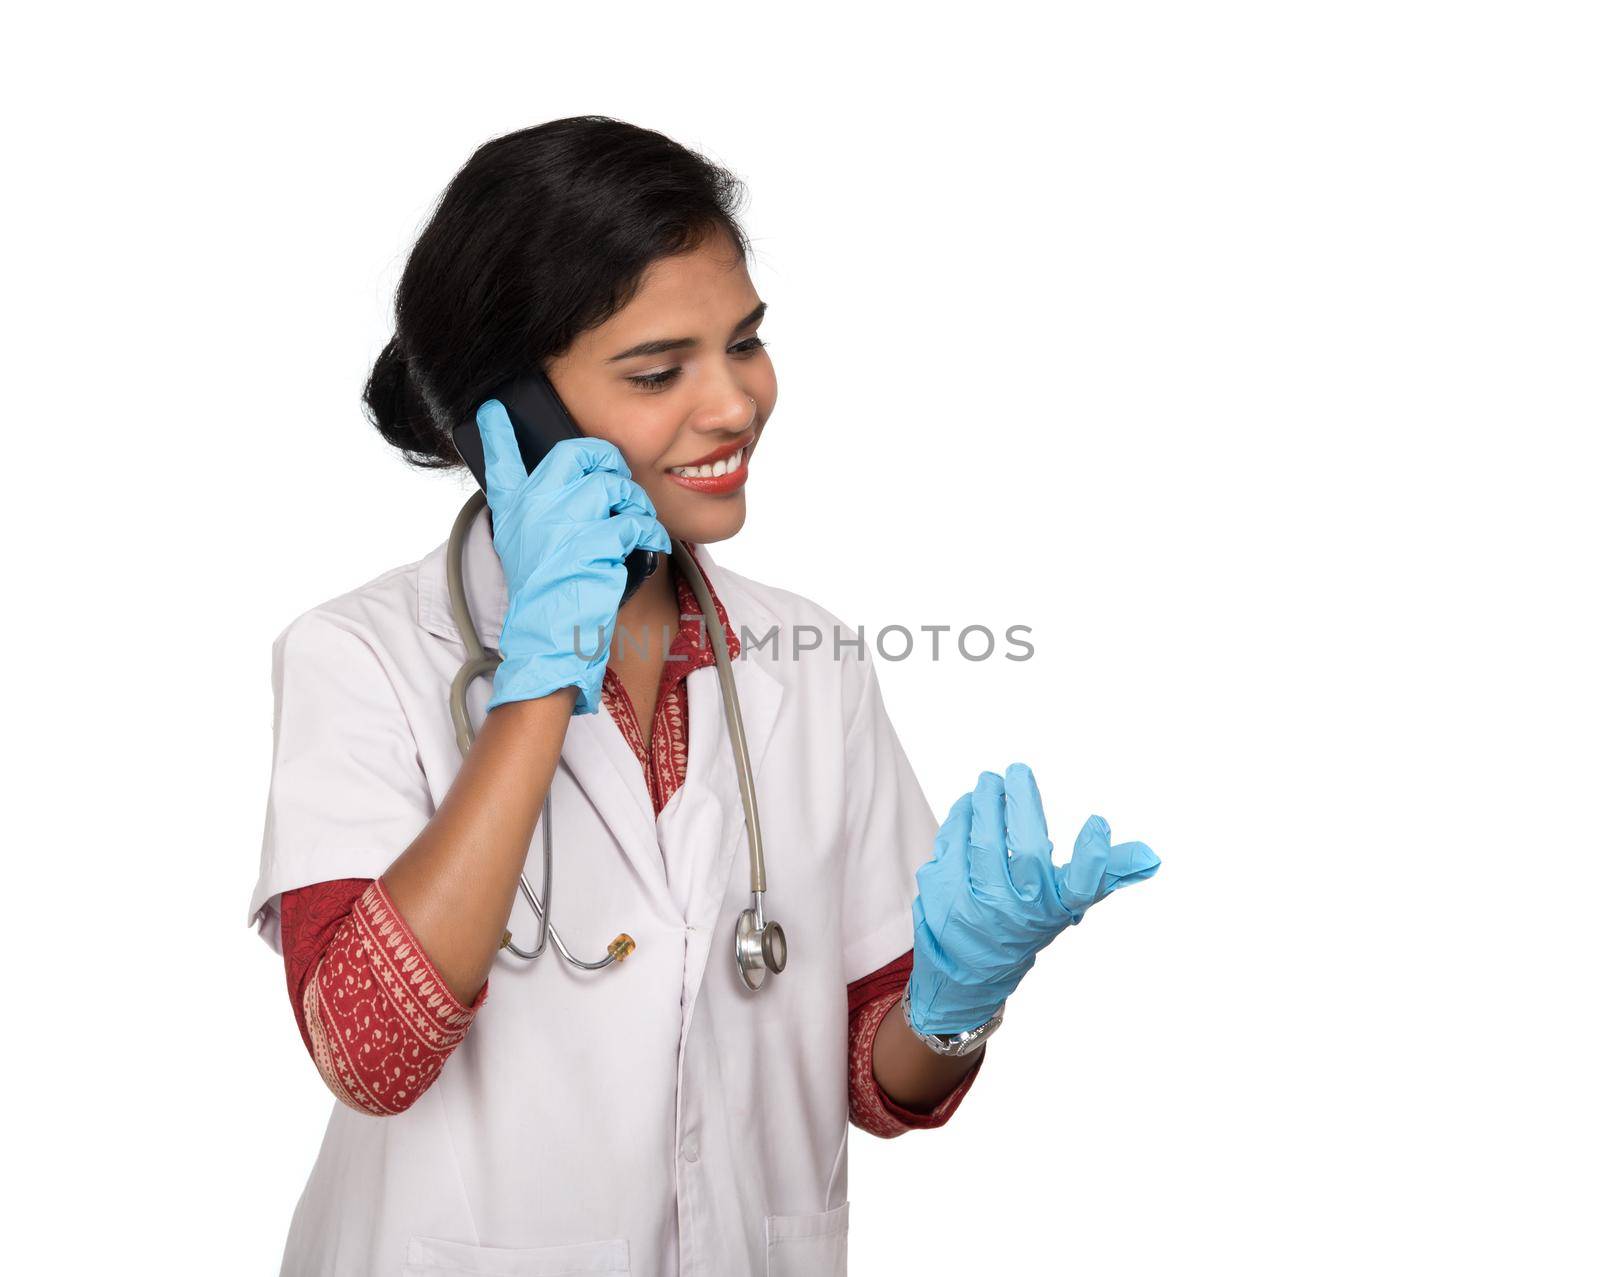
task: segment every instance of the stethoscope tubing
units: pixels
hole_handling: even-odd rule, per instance
[[[476,678],[492,676],[501,658],[485,652],[467,603],[463,572],[464,545],[472,523],[487,504],[485,493],[477,491],[468,499],[454,521],[447,548],[446,571],[453,618],[464,645],[466,658],[451,683],[450,706],[459,751],[465,759],[476,737],[466,705],[466,690]],[[562,958],[575,968],[598,971],[618,961],[613,951],[600,960],[586,961],[572,954],[551,922],[549,904],[553,894],[553,830],[551,797],[547,792],[542,814],[543,836],[542,854],[545,900],[532,890],[525,873],[519,872],[519,888],[539,920],[539,939],[533,950],[522,950],[507,929],[501,946],[524,960],[535,960],[551,942]]]
[[[680,540],[672,539],[674,561],[684,573],[697,600],[714,654],[725,718],[733,748],[748,843],[754,920],[758,934],[766,925],[763,896],[766,890],[763,843],[749,752],[727,642],[701,568]],[[476,678],[491,676],[500,663],[500,655],[485,652],[467,602],[463,570],[464,546],[472,523],[488,503],[481,489],[470,496],[452,525],[446,556],[446,571],[453,618],[465,648],[465,660],[451,683],[450,706],[458,747],[465,758],[475,738],[466,705],[466,690]],[[541,818],[544,832],[542,853],[545,897],[542,901],[529,885],[525,873],[519,873],[520,890],[540,921],[539,942],[531,952],[516,947],[508,929],[501,946],[529,961],[543,954],[547,940],[570,965],[583,970],[601,970],[619,960],[617,938],[605,958],[592,962],[578,959],[567,947],[550,920],[553,879],[552,804],[548,793]],[[740,969],[751,989],[750,977],[741,958]]]

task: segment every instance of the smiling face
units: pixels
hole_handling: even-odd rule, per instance
[[[778,386],[771,360],[757,333],[765,307],[750,280],[742,255],[727,236],[719,231],[696,250],[652,263],[630,303],[604,323],[585,332],[544,370],[582,432],[611,442],[622,452],[635,480],[650,496],[662,524],[672,535],[694,544],[731,538],[744,523],[746,508],[744,489],[751,453],[775,404]]]

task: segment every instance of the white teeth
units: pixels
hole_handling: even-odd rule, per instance
[[[744,457],[744,450],[742,448],[729,457],[711,464],[670,468],[671,473],[688,478],[701,478],[720,477],[741,467]]]

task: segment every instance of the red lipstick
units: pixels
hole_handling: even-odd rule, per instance
[[[691,477],[678,474],[669,468],[666,475],[670,480],[692,491],[710,495],[727,495],[739,490],[748,479],[748,461],[755,442],[755,432],[751,431],[746,436],[727,444],[692,462],[683,463],[683,467],[709,465],[729,459],[742,451],[744,455],[740,458],[737,468],[718,476]]]

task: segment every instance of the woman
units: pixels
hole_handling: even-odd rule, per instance
[[[1157,861],[1140,843],[1111,848],[1103,821],[1086,824],[1070,864],[1056,869],[1030,772],[985,773],[938,828],[889,722],[866,650],[816,604],[722,569],[703,547],[736,534],[746,515],[745,482],[777,396],[730,175],[661,135],[598,116],[547,123],[485,144],[452,181],[407,263],[396,298],[396,335],[374,366],[365,400],[382,434],[419,466],[459,466],[451,428],[475,420],[487,463],[488,510],[469,529],[464,581],[479,636],[503,661],[468,693],[476,738],[463,761],[451,722],[448,691],[466,650],[449,602],[444,547],[298,616],[274,642],[275,748],[261,869],[250,915],[283,954],[291,999],[306,1047],[339,1102],[293,1221],[282,1269],[294,1273],[844,1273],[847,1120],[883,1137],[944,1123],[976,1076],[1001,1006],[1045,943],[1111,889],[1154,872]],[[733,963],[734,922],[750,900],[742,804],[708,634],[668,533],[701,565],[731,657],[768,851],[770,912],[786,929],[793,960],[751,992]],[[558,867],[552,921],[580,959],[593,959],[624,928],[637,949],[601,971],[579,970],[550,952],[528,964],[501,948],[506,931],[531,944],[538,921],[516,890],[549,794]],[[541,368],[585,436],[559,443],[527,474],[493,386]],[[661,553],[660,568],[622,604],[626,559],[638,548]],[[845,643],[790,643],[806,625]]]

